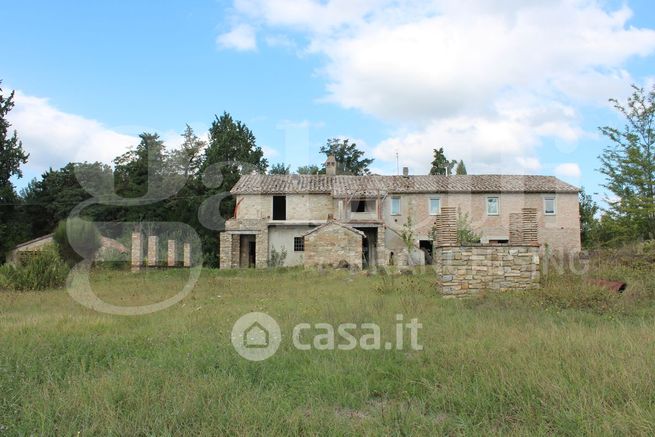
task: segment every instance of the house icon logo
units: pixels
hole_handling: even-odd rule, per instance
[[[245,315],[238,319],[233,326],[231,336],[231,341],[236,351],[243,357],[252,361],[262,361],[272,356],[277,350],[281,342],[281,335],[280,328],[275,319],[264,313],[258,312],[253,312]]]
[[[268,347],[269,343],[269,333],[267,329],[258,322],[256,321],[244,332],[243,339],[244,347],[249,348],[264,348]]]

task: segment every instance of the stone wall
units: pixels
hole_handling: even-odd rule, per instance
[[[231,219],[226,221],[225,226],[226,231],[219,233],[219,266],[221,269],[240,268],[240,235],[255,235],[256,249],[256,268],[264,268],[268,266],[268,227],[266,219]]]
[[[334,202],[332,196],[328,194],[286,194],[286,208],[287,220],[326,220],[329,215],[334,214]],[[272,217],[272,209],[273,195],[264,195],[254,194],[252,195],[238,195],[237,200],[238,204],[237,213],[237,220],[250,220],[265,219],[270,220]]]
[[[461,297],[482,291],[501,291],[533,289],[539,287],[540,276],[539,261],[539,245],[480,245],[478,246],[449,246],[435,247],[434,251],[435,263],[435,269],[437,273],[437,284],[442,294],[449,296]]]
[[[305,240],[304,267],[331,266],[337,266],[344,261],[351,267],[362,269],[362,245],[363,233],[343,225],[332,222],[319,227],[305,235],[304,240]]]

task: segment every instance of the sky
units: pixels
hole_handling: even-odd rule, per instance
[[[16,89],[15,106],[9,117],[30,156],[20,187],[49,168],[59,168],[72,161],[107,161],[137,144],[139,132],[158,132],[171,148],[178,146],[186,123],[203,137],[215,116],[226,111],[249,126],[270,163],[284,162],[292,167],[323,162],[319,150],[329,137],[349,138],[375,160],[371,167],[376,174],[396,174],[397,166],[408,166],[411,174],[427,174],[434,149],[443,146],[449,159],[463,159],[470,173],[529,174],[555,175],[594,194],[598,201],[606,195],[597,157],[608,143],[598,132],[598,126],[624,124],[607,99],[626,100],[632,83],[650,88],[655,82],[655,8],[649,0],[467,0],[331,0],[111,1],[2,1],[0,77],[4,92]]]

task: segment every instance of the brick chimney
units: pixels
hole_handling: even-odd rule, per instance
[[[337,175],[336,174],[336,163],[337,165],[336,159],[334,155],[329,155],[325,163],[326,169],[326,175],[331,176]]]
[[[409,175],[409,168],[407,167],[403,167],[403,175],[404,177],[408,177]]]

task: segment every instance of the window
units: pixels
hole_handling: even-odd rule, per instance
[[[294,237],[294,252],[300,252],[304,251],[304,237]]]
[[[356,213],[361,213],[374,212],[375,210],[376,201],[374,200],[359,199],[355,199],[350,202],[351,208],[351,212]]]
[[[544,197],[544,211],[545,215],[555,215],[556,213],[556,200],[555,196],[548,196]]]
[[[499,197],[493,196],[491,196],[486,198],[486,207],[487,215],[499,215]]]
[[[354,200],[352,201],[351,202],[351,212],[365,212],[366,210],[366,202],[363,200]]]
[[[391,215],[400,215],[400,197],[398,196],[395,196],[391,197]]]
[[[436,215],[440,214],[440,197],[436,196],[429,198],[429,214],[432,215]]]
[[[273,220],[286,220],[286,196],[273,196]]]

